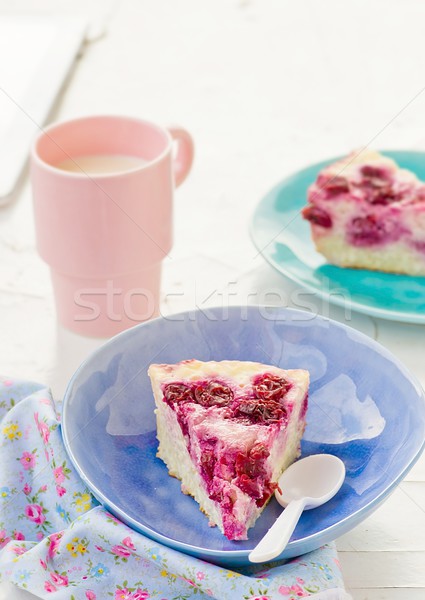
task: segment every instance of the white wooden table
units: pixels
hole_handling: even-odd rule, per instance
[[[86,14],[103,35],[86,45],[52,116],[54,120],[92,113],[122,113],[151,119],[161,124],[181,123],[194,134],[197,152],[192,174],[176,195],[175,244],[164,266],[162,312],[167,313],[189,308],[228,303],[263,302],[280,296],[282,304],[296,305],[296,286],[272,270],[253,247],[247,231],[252,212],[264,193],[287,174],[306,165],[360,147],[425,149],[425,57],[423,42],[424,4],[389,0],[339,2],[334,0],[292,2],[279,0],[124,0],[113,3],[72,1],[20,1],[15,10]],[[48,271],[35,252],[30,187],[25,181],[12,205],[0,210],[0,368],[3,374],[42,381],[52,386],[55,395],[60,395],[75,367],[101,342],[76,336],[57,327]],[[337,541],[346,584],[355,600],[423,600],[425,596],[425,456],[421,458],[403,483],[371,517]],[[321,299],[314,299],[318,312],[348,323],[386,345],[425,384],[425,327],[381,320],[331,307]],[[29,595],[0,585],[0,598],[25,598]],[[0,13],[11,10],[7,0],[0,0]]]

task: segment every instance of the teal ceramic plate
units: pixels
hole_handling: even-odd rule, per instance
[[[251,226],[251,235],[258,250],[272,266],[295,282],[325,298],[330,302],[338,305],[350,307],[354,310],[385,319],[416,323],[425,323],[425,277],[414,277],[361,270],[345,269],[331,265],[316,251],[311,240],[309,224],[301,216],[300,211],[306,203],[307,188],[316,178],[321,169],[337,159],[330,160],[308,167],[283,180],[266,195],[259,204],[254,214]],[[389,151],[383,153],[392,158],[402,167],[410,169],[421,179],[425,181],[425,153],[409,151]]]

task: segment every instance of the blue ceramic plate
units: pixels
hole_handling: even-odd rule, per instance
[[[417,323],[425,323],[425,277],[414,277],[352,269],[345,269],[328,264],[325,258],[316,251],[310,235],[310,226],[300,215],[301,208],[306,205],[307,189],[315,180],[320,170],[337,159],[334,159],[311,166],[285,179],[267,194],[259,204],[254,214],[251,226],[251,235],[258,250],[269,263],[282,273],[297,283],[325,298],[331,303],[348,306],[360,312],[387,319]],[[425,153],[406,151],[383,152],[395,160],[401,167],[409,169],[425,182]]]
[[[302,311],[259,307],[228,307],[180,314],[151,321],[126,331],[107,342],[80,367],[71,380],[64,398],[62,429],[66,447],[73,463],[98,500],[129,526],[166,545],[209,561],[228,566],[247,564],[249,553],[269,528],[281,510],[274,497],[249,533],[249,541],[230,542],[215,528],[209,528],[207,519],[193,499],[180,493],[180,482],[168,475],[166,467],[156,456],[157,445],[154,406],[147,370],[151,362],[173,363],[185,359],[215,360],[232,359],[257,361],[282,367],[308,369],[311,377],[308,423],[302,444],[302,455],[325,452],[333,453],[344,461],[347,471],[346,480],[336,497],[321,507],[304,513],[282,557],[290,557],[310,551],[350,530],[382,502],[412,466],[422,450],[425,437],[425,402],[420,386],[388,351],[364,335],[346,326]]]

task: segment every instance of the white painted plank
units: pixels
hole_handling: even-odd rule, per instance
[[[401,487],[410,497],[418,506],[425,513],[425,483],[419,482],[404,482]],[[425,533],[424,529],[421,530]]]
[[[425,532],[425,515],[423,498],[425,494],[425,484],[403,483],[374,513],[354,529],[337,540],[337,546],[340,551],[389,551],[393,550],[402,551],[425,551],[425,535],[417,535],[418,531]]]
[[[410,372],[415,374],[423,386],[425,386],[425,371],[423,368],[423,354],[425,334],[425,326],[416,324],[400,323],[376,319],[377,327],[377,340],[389,350],[395,354],[408,368]]]
[[[425,600],[425,588],[404,588],[396,589],[392,588],[366,589],[359,589],[347,590],[352,596],[353,600]]]
[[[394,587],[403,588],[425,588],[425,564],[423,552],[395,552],[340,552],[339,556],[346,586],[350,589],[363,588],[390,588]]]
[[[420,457],[409,473],[408,473],[404,481],[420,481],[425,482],[425,453],[420,456]]]

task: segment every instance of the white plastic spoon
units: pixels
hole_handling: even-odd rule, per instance
[[[318,454],[306,457],[294,463],[283,473],[278,482],[281,493],[276,489],[275,496],[278,501],[285,509],[255,548],[249,554],[249,560],[254,563],[265,562],[277,557],[283,552],[294,530],[303,510],[315,508],[330,500],[339,490],[345,478],[345,465],[338,457],[328,454]]]

